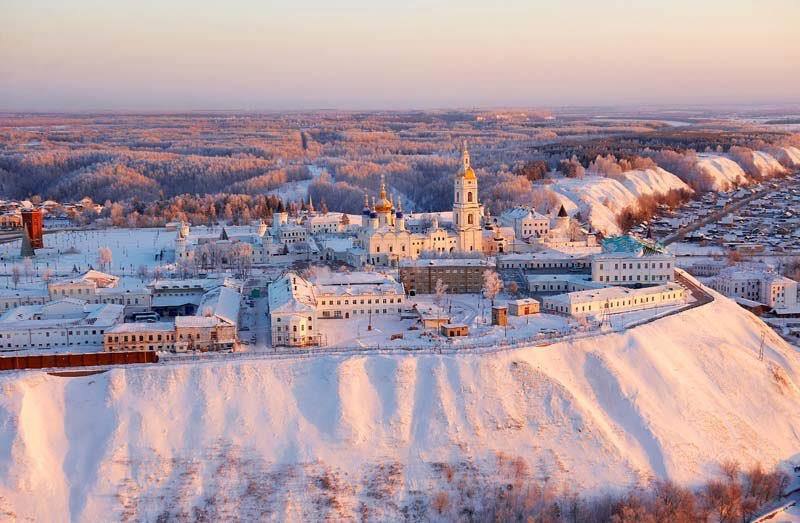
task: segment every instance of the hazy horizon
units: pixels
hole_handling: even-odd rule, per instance
[[[796,35],[800,4],[790,0],[689,2],[569,0],[561,3],[509,1],[499,5],[455,1],[391,3],[354,1],[336,3],[276,1],[267,6],[248,0],[219,4],[206,0],[173,2],[76,0],[65,5],[54,0],[6,0],[0,11],[0,111],[81,112],[113,111],[152,112],[332,110],[391,110],[522,107],[752,106],[800,104],[800,39]]]

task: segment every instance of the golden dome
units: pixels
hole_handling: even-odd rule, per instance
[[[476,180],[476,176],[474,171],[471,166],[470,161],[470,157],[469,152],[467,146],[466,139],[463,144],[462,155],[462,166],[459,172],[459,176],[469,180]]]
[[[385,184],[382,176],[381,186],[380,193],[380,198],[378,202],[375,206],[375,211],[381,213],[387,213],[392,211],[393,207],[392,202],[387,199],[387,193],[385,188]]]

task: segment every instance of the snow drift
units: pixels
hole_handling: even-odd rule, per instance
[[[554,191],[567,212],[572,215],[578,212],[596,229],[607,235],[620,234],[620,229],[617,223],[617,215],[628,206],[637,206],[637,199],[643,195],[656,195],[665,194],[672,190],[685,190],[691,192],[691,188],[672,173],[660,168],[628,171],[617,177],[589,176],[582,178],[560,178],[549,187]]]
[[[458,467],[480,477],[504,480],[497,467],[498,459],[522,459],[532,474],[589,494],[659,476],[690,484],[716,473],[716,463],[731,457],[744,465],[760,460],[767,468],[795,455],[800,447],[800,357],[756,318],[720,296],[714,303],[621,333],[581,341],[489,354],[450,355],[342,356],[121,368],[88,377],[62,378],[35,371],[0,377],[0,512],[22,519],[90,521],[196,518],[289,519],[355,518],[366,510],[374,520],[399,519],[411,490],[428,494],[462,488],[442,478],[443,467]],[[767,333],[764,362],[757,359],[762,333]]]

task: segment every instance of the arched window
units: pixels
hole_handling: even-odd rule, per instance
[[[459,193],[456,193],[455,198],[456,202],[460,201],[459,200]]]
[[[468,214],[468,224],[473,224],[473,216],[472,214]]]
[[[473,202],[473,195],[471,191],[469,193],[468,191],[467,198],[468,202],[471,203]]]

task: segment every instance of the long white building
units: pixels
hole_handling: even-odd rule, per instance
[[[358,273],[335,273],[319,277],[312,283],[294,272],[288,272],[269,286],[269,306],[273,346],[307,346],[321,344],[325,336],[320,324],[320,320],[350,319],[393,315],[399,317],[405,304],[405,294],[403,286],[390,276],[377,273],[362,272]]]
[[[74,277],[55,280],[48,284],[48,293],[51,301],[66,298],[76,298],[90,303],[101,304],[116,304],[124,306],[126,315],[149,311],[151,307],[151,290],[138,282],[123,280],[118,277],[95,270],[90,270],[82,274]]]
[[[761,265],[746,266],[732,266],[723,270],[708,283],[710,287],[731,298],[738,298],[761,303],[773,309],[780,310],[790,310],[798,307],[798,282],[775,273]]]
[[[542,311],[546,312],[564,314],[572,316],[588,316],[604,314],[610,314],[648,309],[656,307],[680,304],[685,302],[685,289],[677,283],[667,283],[667,284],[641,288],[615,287],[607,287],[573,292],[551,296],[542,297]]]
[[[105,332],[124,320],[124,306],[117,304],[91,304],[75,298],[65,298],[40,305],[21,306],[7,312],[0,317],[0,350],[39,349],[100,349],[103,345],[103,337]]]
[[[591,264],[592,280],[608,285],[621,286],[629,286],[662,284],[674,281],[675,257],[658,246],[653,244],[649,244],[630,236],[619,236],[602,241],[603,252],[593,256]]]

